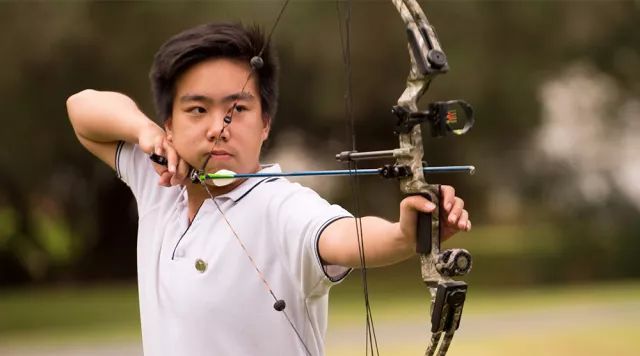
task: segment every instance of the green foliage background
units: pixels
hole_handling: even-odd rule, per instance
[[[469,280],[480,285],[517,285],[637,277],[640,273],[634,261],[640,252],[639,205],[634,198],[614,184],[609,171],[604,177],[610,193],[595,201],[584,199],[577,194],[557,195],[558,189],[575,186],[581,175],[568,165],[537,158],[532,142],[544,119],[539,88],[560,75],[568,64],[580,62],[609,77],[624,98],[637,98],[640,91],[640,14],[637,1],[553,2],[436,1],[423,4],[450,62],[451,72],[436,80],[424,101],[463,98],[476,107],[477,126],[465,137],[426,142],[426,158],[430,164],[476,164],[477,175],[437,177],[435,181],[453,184],[465,199],[474,224],[474,231],[447,244],[466,247],[475,255],[475,268]],[[86,88],[121,91],[133,97],[147,114],[153,115],[147,74],[154,52],[168,36],[196,24],[217,20],[255,22],[269,28],[279,8],[280,2],[228,2],[0,2],[0,96],[4,102],[0,107],[0,287],[30,284],[56,284],[135,279],[135,208],[130,193],[108,168],[85,153],[76,140],[66,117],[65,100],[69,95]],[[302,140],[315,169],[331,168],[332,153],[349,147],[343,104],[345,76],[335,2],[292,2],[273,37],[281,59],[281,102],[269,150],[286,149],[291,133]],[[393,120],[388,111],[403,89],[408,68],[405,33],[392,5],[381,1],[356,2],[353,6],[352,54],[355,114],[359,150],[392,148],[398,143],[391,133]],[[399,196],[396,183],[373,179],[361,181],[362,213],[396,218]],[[400,274],[410,280],[418,275],[413,261],[380,275],[391,281]],[[333,188],[331,198],[348,208],[352,205],[347,181]],[[621,123],[607,116],[603,136]],[[573,118],[576,128],[582,125],[580,116]]]

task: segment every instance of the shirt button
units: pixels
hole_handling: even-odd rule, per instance
[[[203,260],[201,259],[197,259],[195,263],[195,269],[201,273],[203,273],[205,272],[207,267],[207,263]]]

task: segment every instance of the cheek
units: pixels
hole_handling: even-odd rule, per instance
[[[183,141],[192,139],[192,137],[197,130],[198,129],[197,125],[189,124],[179,121],[181,122],[177,122],[173,125],[174,127],[174,137],[179,138]]]

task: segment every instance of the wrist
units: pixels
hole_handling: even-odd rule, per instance
[[[135,120],[136,124],[135,128],[132,130],[135,136],[133,141],[139,145],[143,145],[148,143],[147,141],[155,136],[157,136],[159,132],[164,132],[164,130],[154,122],[150,119],[143,115],[142,120]]]
[[[415,246],[416,244],[415,237],[412,238],[410,233],[404,230],[400,222],[395,222],[394,227],[396,234],[393,236],[397,236],[396,245],[397,246],[402,259],[405,260],[413,256],[415,252]]]

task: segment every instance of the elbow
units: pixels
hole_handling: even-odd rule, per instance
[[[66,107],[69,120],[76,135],[79,138],[84,135],[82,133],[86,115],[88,111],[86,110],[87,104],[91,102],[92,98],[97,92],[92,89],[86,89],[70,96],[66,101]]]
[[[66,105],[67,111],[71,120],[73,120],[73,115],[82,104],[88,100],[94,95],[95,95],[96,91],[92,89],[85,89],[68,97],[66,101]]]

